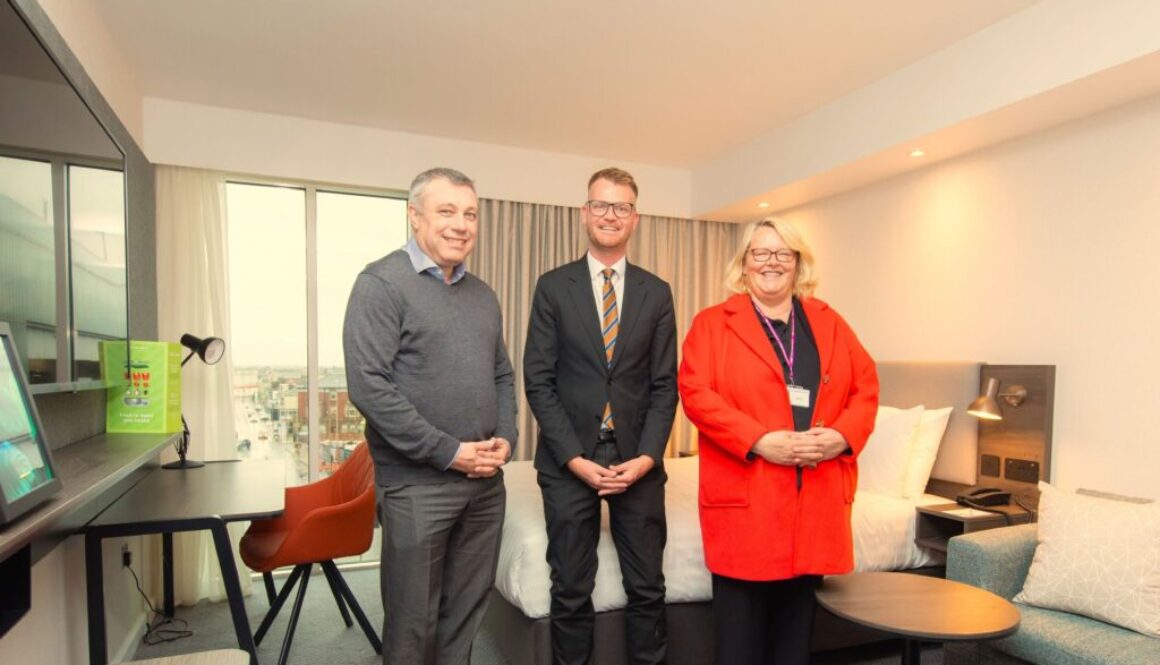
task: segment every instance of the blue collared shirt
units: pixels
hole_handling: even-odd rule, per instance
[[[446,283],[445,273],[418,245],[413,235],[408,240],[405,247],[416,273],[427,273],[435,277],[440,281]],[[450,284],[454,284],[461,280],[466,274],[465,264],[461,263],[453,268]]]

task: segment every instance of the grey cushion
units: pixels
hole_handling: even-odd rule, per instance
[[[992,646],[1025,660],[1046,665],[1157,665],[1160,661],[1160,640],[1116,626],[1078,615],[1019,604],[1021,619],[1019,631],[1011,637],[995,641]]]

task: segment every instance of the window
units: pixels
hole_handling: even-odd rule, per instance
[[[29,371],[31,384],[56,381],[57,337],[57,315],[56,246],[54,222],[52,166],[49,162],[0,156],[0,288],[4,295],[0,303],[0,319],[11,323],[22,364]]]
[[[324,474],[342,461],[363,438],[365,420],[348,400],[342,344],[342,334],[346,305],[356,277],[365,265],[404,245],[407,239],[406,199],[327,192],[317,194],[317,226],[319,389],[330,394],[325,412],[326,420],[320,431],[319,464]]]
[[[125,338],[127,333],[127,278],[125,220],[125,195],[123,174],[116,170],[68,165],[69,226],[72,290],[72,309],[76,335],[74,342],[75,377],[79,379],[101,379],[100,342]]]
[[[33,384],[82,384],[72,382],[94,380],[89,386],[100,387],[100,342],[127,337],[125,222],[125,193],[123,172],[98,160],[62,155],[0,156],[0,294],[0,319],[11,324],[18,351]]]
[[[354,280],[365,265],[402,246],[407,241],[406,199],[386,195],[320,190],[312,186],[280,186],[233,182],[227,184],[227,206],[232,350],[239,453],[244,457],[284,459],[291,483],[303,484],[327,475],[346,458],[363,437],[363,419],[347,398],[341,337],[346,304]]]

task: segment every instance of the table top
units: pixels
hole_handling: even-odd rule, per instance
[[[276,516],[284,511],[284,464],[280,461],[246,460],[239,461],[207,462],[204,467],[189,469],[156,469],[89,524],[91,528],[157,522],[171,523],[217,516],[226,521],[250,520]]]
[[[900,572],[867,572],[826,577],[816,595],[820,605],[834,614],[858,624],[904,637],[937,641],[982,640],[1008,636],[1017,630],[1021,616],[1013,604],[994,593],[962,583],[941,578]]]
[[[25,546],[40,539],[62,540],[76,531],[86,522],[112,502],[120,484],[132,482],[134,473],[144,473],[143,467],[156,458],[159,450],[172,443],[177,434],[101,434],[52,452],[56,472],[63,485],[60,492],[13,523],[0,527],[0,560],[5,559]]]
[[[979,519],[1004,520],[1005,514],[1013,525],[1030,521],[1033,516],[1029,511],[1016,504],[1008,504],[993,506],[988,506],[989,512],[954,503],[922,505],[916,508],[919,513],[934,515],[960,521]],[[954,514],[961,511],[965,514],[961,515]]]

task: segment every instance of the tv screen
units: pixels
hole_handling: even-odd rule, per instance
[[[8,523],[47,499],[60,488],[60,481],[56,476],[42,426],[23,371],[8,324],[0,321],[0,416],[0,523]]]

